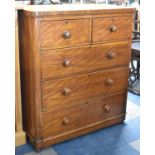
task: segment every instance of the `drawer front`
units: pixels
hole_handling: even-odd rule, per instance
[[[93,19],[93,38],[93,42],[102,42],[117,41],[126,39],[131,40],[132,24],[132,18],[130,17],[113,17],[109,18],[97,18]]]
[[[51,21],[41,21],[40,26],[41,47],[41,49],[50,49],[66,47],[78,45],[85,45],[89,44],[90,40],[90,28],[91,28],[90,24],[91,24],[89,19],[81,19],[77,20],[69,20]]]
[[[42,99],[43,97],[42,108],[44,109],[49,108],[55,106],[68,105],[72,103],[76,103],[85,100],[104,95],[116,92],[125,90],[127,86],[128,72],[128,68],[126,67],[122,67],[118,68],[101,71],[95,72],[87,74],[80,75],[56,80],[48,81],[42,83]]]
[[[124,94],[119,94],[115,95],[109,96],[102,98],[98,98],[98,99],[87,102],[66,108],[62,109],[45,112],[42,113],[42,133],[43,138],[47,138],[51,136],[56,136],[60,134],[63,134],[71,132],[75,130],[77,130],[83,127],[87,127],[88,126],[104,120],[109,119],[112,117],[114,117],[125,113],[124,108],[125,110],[125,101]]]
[[[109,67],[123,65],[127,65],[129,62],[130,54],[130,50],[131,48],[129,43],[127,42],[118,42],[116,43],[109,43],[104,45],[100,45],[88,47],[75,48],[62,50],[46,51],[42,52],[42,79],[44,80],[55,77],[62,76],[70,75],[75,73],[86,72],[92,71],[96,69],[100,69],[105,67]]]

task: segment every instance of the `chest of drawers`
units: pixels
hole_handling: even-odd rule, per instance
[[[79,7],[72,5],[60,6],[29,6],[19,11],[19,22],[20,54],[22,89],[24,128],[30,140],[37,150],[53,144],[105,127],[120,123],[125,120],[128,77],[128,68],[130,59],[132,24],[134,9],[130,8],[107,8],[103,5],[79,5]]]

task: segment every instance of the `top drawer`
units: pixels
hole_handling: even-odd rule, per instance
[[[113,17],[109,18],[110,17],[106,18],[94,18],[93,21],[93,32],[92,41],[95,42],[104,42],[115,41],[131,39],[132,22],[132,18],[130,17]]]
[[[50,49],[67,47],[71,46],[82,45],[88,45],[90,41],[91,38],[90,33],[91,24],[89,19],[78,19],[76,20],[68,20],[50,21],[41,21],[40,26],[41,47],[41,49]]]

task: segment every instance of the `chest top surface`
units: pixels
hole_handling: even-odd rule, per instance
[[[136,9],[132,7],[116,6],[101,4],[63,4],[61,5],[27,5],[23,6],[22,10],[24,10],[24,13],[28,15],[38,17],[42,16],[59,15],[89,15],[102,14],[125,13],[133,13],[135,10]]]

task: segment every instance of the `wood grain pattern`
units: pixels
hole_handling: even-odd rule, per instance
[[[19,11],[19,28],[20,48],[20,54],[21,74],[21,84],[22,96],[23,112],[24,130],[30,134],[36,139],[39,139],[40,135],[41,118],[40,108],[41,110],[41,92],[40,90],[41,86],[40,77],[41,79],[40,60],[40,52],[38,52],[39,48],[38,39],[38,32],[39,34],[38,27],[38,20],[33,18],[29,18],[23,15],[21,11]]]
[[[88,45],[90,41],[90,24],[91,24],[89,19],[68,20],[66,19],[67,20],[51,21],[41,21],[40,26],[41,47],[42,51],[44,49],[49,49],[66,47],[78,45]],[[66,31],[70,33],[70,38],[65,38],[63,37],[63,33],[66,32]]]
[[[95,131],[102,128],[111,126],[117,124],[122,123],[125,119],[125,114],[121,114],[123,115],[117,115],[119,116],[109,118],[99,122],[94,123],[94,124],[89,125],[82,128],[76,129],[78,130],[72,130],[74,131],[63,134],[60,134],[57,136],[50,137],[46,139],[41,139],[40,141],[34,140],[32,136],[28,134],[29,136],[29,138],[31,142],[35,147],[38,151],[39,150],[52,145],[58,143],[62,142],[66,140],[70,140],[69,139],[77,137],[85,134],[88,133]]]
[[[43,98],[42,104],[42,108],[45,109],[49,108],[53,106],[57,106],[68,105],[72,103],[76,103],[80,101],[90,99],[99,96],[117,92],[120,91],[125,91],[127,84],[128,71],[127,67],[121,67],[119,68],[102,71],[94,72],[89,74],[79,75],[75,76],[74,78],[72,77],[65,78],[57,80],[48,81],[43,83],[42,86],[42,100]],[[63,94],[65,90],[66,89],[70,89],[71,93],[66,95]],[[107,85],[106,80],[110,79],[114,81],[113,84],[108,84]]]
[[[94,123],[102,121],[111,117],[117,116],[124,113],[123,109],[124,105],[124,94],[118,94],[110,96],[109,96],[90,101],[80,104],[66,108],[44,112],[43,113],[42,115],[43,119],[42,134],[43,138],[46,138],[51,137],[70,132],[73,130],[87,126]],[[110,111],[108,112],[105,110],[106,106],[110,106]],[[69,122],[66,121],[66,125],[64,120],[69,120],[67,121]]]
[[[131,33],[130,33],[132,30],[132,16],[126,17],[121,16],[123,17],[119,17],[103,18],[94,18],[93,21],[93,34],[92,39],[94,43],[97,42],[102,42],[117,41],[125,39],[127,40],[131,39]],[[111,27],[114,26],[116,27],[116,29],[113,33],[111,30]]]
[[[132,17],[135,9],[123,8],[117,8],[113,9],[107,8],[104,9],[102,5],[97,5],[91,6],[87,5],[89,8],[71,8],[65,10],[65,6],[50,6],[46,11],[45,6],[29,7],[19,11],[20,39],[20,57],[21,69],[22,95],[24,118],[24,124],[25,130],[31,142],[37,150],[53,144],[105,127],[122,122],[125,118],[127,96],[128,74],[128,67],[130,58]]]
[[[118,42],[116,43],[112,43],[101,45],[90,46],[86,47],[82,47],[66,49],[50,51],[42,51],[41,53],[42,67],[42,80],[44,81],[49,79],[52,78],[69,75],[72,75],[76,73],[87,72],[93,71],[97,69],[101,69],[107,67],[111,67],[123,65],[127,65],[129,64],[131,47],[129,42]],[[111,53],[116,54],[114,58],[109,57],[108,54],[109,54]],[[65,61],[69,61],[69,65],[65,67],[64,63]]]

